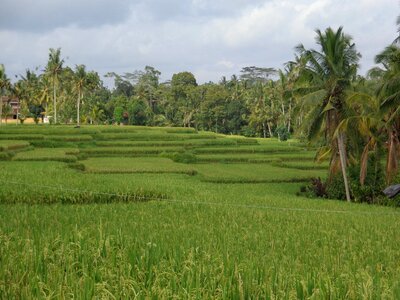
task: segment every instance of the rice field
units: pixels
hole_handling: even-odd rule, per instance
[[[269,139],[248,139],[195,131],[189,128],[169,128],[85,126],[79,129],[66,126],[3,126],[0,131],[0,180],[0,299],[124,299],[173,298],[182,299],[400,299],[400,238],[398,234],[400,213],[394,208],[297,197],[296,192],[309,177],[326,177],[327,163],[317,164],[313,161],[314,151],[294,140],[285,143]]]

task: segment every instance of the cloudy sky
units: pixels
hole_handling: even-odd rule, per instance
[[[169,79],[175,72],[186,71],[193,72],[199,82],[218,81],[221,77],[239,73],[240,69],[245,66],[275,67],[280,69],[286,61],[293,59],[294,47],[301,42],[308,48],[314,47],[315,29],[343,26],[346,33],[351,35],[363,57],[361,61],[361,73],[365,73],[373,64],[374,56],[395,38],[397,29],[395,21],[400,12],[400,1],[394,0],[119,0],[2,0],[0,14],[0,63],[4,64],[9,77],[24,73],[26,69],[43,69],[48,57],[48,49],[61,47],[67,65],[86,64],[88,69],[97,71],[102,75],[111,71],[122,73],[142,69],[149,64],[162,72],[162,79]]]

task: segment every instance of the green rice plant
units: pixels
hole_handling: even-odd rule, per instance
[[[111,178],[110,175],[85,173],[82,172],[82,167],[73,161],[67,165],[61,162],[55,161],[30,161],[25,161],[0,162],[0,166],[2,171],[0,175],[0,183],[3,187],[0,191],[0,203],[55,204],[53,203],[77,204],[147,201],[153,199],[161,200],[166,198],[167,194],[163,191],[159,191],[153,187],[150,183],[145,186],[141,184],[132,184],[131,180],[126,180],[127,174],[113,174]],[[174,170],[183,172],[183,167],[179,170]],[[17,177],[12,175],[14,174],[21,174]]]
[[[90,158],[81,163],[85,166],[85,171],[89,173],[119,174],[130,173],[153,173],[157,174],[168,173],[173,173],[193,175],[197,172],[194,169],[186,165],[176,163],[167,158],[157,157],[120,158],[118,157],[110,157],[108,158]]]
[[[100,156],[130,156],[151,155],[155,155],[159,154],[163,152],[183,152],[185,149],[178,147],[98,147],[96,148],[91,148],[81,149],[80,152],[85,154],[89,157]]]
[[[191,152],[188,151],[184,152],[162,152],[159,157],[163,157],[168,158],[175,162],[188,164],[191,163],[196,163],[197,161],[197,157]]]
[[[224,154],[220,154],[198,154],[196,155],[198,163],[199,162],[205,163],[209,162],[232,163],[254,163],[267,162],[280,161],[280,158],[270,154],[256,153],[230,153]]]
[[[121,140],[117,140],[113,141],[97,141],[96,144],[99,147],[154,147],[175,146],[183,146],[185,145],[185,141],[159,141],[155,140],[149,141],[141,141]]]
[[[397,232],[400,222],[400,213],[394,208],[295,197],[301,181],[311,176],[324,177],[326,170],[311,169],[315,152],[305,150],[297,141],[279,142],[273,139],[256,139],[259,144],[246,145],[237,141],[237,137],[201,133],[169,132],[161,128],[121,126],[82,126],[81,131],[70,126],[24,126],[17,129],[0,129],[0,135],[59,135],[91,135],[95,141],[72,141],[69,148],[43,148],[15,154],[35,159],[70,156],[87,157],[86,161],[0,161],[0,298],[9,299],[63,298],[92,299],[114,298],[119,299],[177,298],[222,299],[400,299],[400,288],[398,276],[400,239]],[[163,157],[153,157],[168,148],[168,154],[184,155],[188,148],[195,152],[198,148],[210,150],[206,153],[196,154],[197,164],[180,164]],[[147,136],[147,140],[97,140],[103,133]],[[153,138],[162,135],[169,138],[161,141]],[[96,154],[114,157],[89,158]],[[200,163],[209,160],[229,163]],[[245,152],[235,152],[230,149],[245,149]],[[12,152],[0,151],[0,156]]]
[[[202,180],[211,182],[224,183],[246,183],[269,182],[303,182],[308,180],[313,177],[323,177],[326,175],[326,171],[314,170],[296,170],[278,167],[267,164],[218,164],[197,164],[195,168],[201,176]]]
[[[0,152],[3,151],[11,150],[22,149],[27,147],[31,144],[29,142],[20,140],[0,140]]]
[[[211,136],[196,134],[170,134],[159,132],[147,132],[143,133],[103,133],[100,135],[96,136],[96,139],[101,140],[122,140],[127,139],[125,140],[140,141],[150,141],[154,140],[163,141],[172,141],[192,139],[201,139],[208,138],[206,139],[217,138],[211,135]]]
[[[75,155],[79,153],[79,149],[75,148],[38,148],[31,151],[21,152],[17,153],[13,158],[13,160],[18,161],[55,161],[70,162],[74,162],[78,159]]]
[[[237,163],[259,163],[266,162],[264,163],[286,161],[284,162],[293,161],[300,161],[309,162],[314,161],[315,153],[310,151],[298,152],[278,153],[280,152],[272,153],[230,153],[222,154],[224,153],[216,154],[211,153],[209,154],[198,154],[196,155],[199,162],[217,162],[228,163],[232,162]]]
[[[329,165],[329,163],[328,162],[318,163],[314,161],[307,161],[301,160],[303,161],[280,161],[275,163],[276,166],[284,168],[289,168],[303,170],[313,170],[311,169],[327,170]]]
[[[290,147],[274,146],[276,145],[271,146],[267,146],[263,145],[265,146],[246,146],[228,147],[224,147],[202,148],[198,148],[195,150],[196,154],[210,154],[214,153],[215,154],[224,153],[228,154],[233,153],[266,153],[289,152],[297,152],[297,153],[302,150],[296,147]]]
[[[155,139],[139,141],[126,140],[104,141],[97,141],[95,145],[102,147],[142,147],[155,146],[153,147],[174,146],[183,146],[188,148],[213,146],[237,145],[239,140],[233,139],[223,139],[219,138],[217,139],[199,139],[177,140],[157,140]],[[249,142],[249,144],[253,144],[253,142]]]
[[[184,144],[188,147],[192,146],[193,147],[200,147],[219,146],[230,146],[237,145],[237,141],[233,139],[226,139],[219,138],[215,139],[198,139],[186,140]]]
[[[19,134],[15,134],[3,133],[5,134],[0,134],[0,140],[25,140],[29,141],[36,140],[40,140],[44,139],[44,135],[38,134],[22,134],[24,133]]]
[[[0,154],[0,161],[4,161],[9,160],[12,158],[13,154],[12,152],[6,151],[1,151]]]
[[[45,139],[48,140],[57,141],[70,142],[74,142],[89,141],[93,140],[93,137],[90,135],[84,134],[80,134],[82,135],[49,135],[45,136]]]
[[[372,221],[369,215],[315,213],[304,211],[277,211],[265,210],[255,207],[241,207],[188,204],[170,202],[166,199],[136,205],[121,203],[102,205],[43,205],[31,206],[15,205],[3,206],[0,212],[0,237],[2,260],[0,267],[0,283],[0,291],[4,298],[38,298],[43,295],[62,298],[67,295],[73,295],[78,298],[170,298],[174,297],[238,299],[242,298],[307,298],[360,299],[385,297],[395,299],[399,296],[398,285],[398,248],[400,241],[395,233],[399,216],[378,216]],[[340,203],[334,205],[342,207],[347,205]],[[382,209],[381,213],[390,212]]]
[[[249,145],[249,144],[253,145],[255,144],[259,144],[259,143],[257,139],[249,138],[238,138],[234,140],[238,143],[237,144]]]
[[[175,128],[167,128],[164,130],[168,133],[187,134],[195,134],[198,132],[193,128],[183,128],[177,127]]]
[[[78,147],[76,143],[72,142],[68,142],[60,140],[50,140],[44,139],[46,140],[36,140],[30,141],[30,144],[35,147],[46,148],[71,148]]]
[[[75,170],[81,171],[85,171],[86,169],[85,165],[81,162],[70,162],[72,163],[68,163],[68,167]],[[77,157],[78,159],[80,158],[78,157]]]

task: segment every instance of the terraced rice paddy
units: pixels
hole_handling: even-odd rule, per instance
[[[251,139],[199,132],[186,128],[111,127],[95,126],[77,128],[62,126],[7,126],[0,129],[0,299],[53,298],[215,298],[234,299],[255,298],[280,299],[398,299],[400,295],[400,238],[398,234],[400,213],[392,208],[304,198],[295,196],[301,184],[312,177],[325,177],[327,163],[317,164],[313,161],[314,152],[297,142],[282,143],[275,140]]]

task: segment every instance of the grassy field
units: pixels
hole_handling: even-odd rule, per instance
[[[311,177],[326,175],[327,164],[313,163],[314,152],[295,141],[284,143],[269,139],[246,139],[199,132],[185,128],[109,127],[95,126],[76,128],[64,126],[5,126],[0,129],[0,208],[0,299],[60,298],[95,299],[157,298],[288,299],[400,299],[400,238],[398,234],[400,212],[393,208],[305,198],[295,196],[301,184]]]

